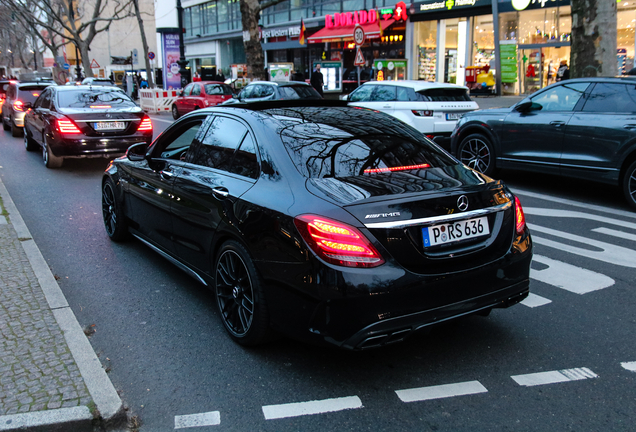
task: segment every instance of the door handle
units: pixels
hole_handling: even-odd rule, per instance
[[[565,124],[565,122],[563,121],[553,121],[549,123],[551,124],[549,125],[553,125],[558,128],[559,127]]]
[[[175,174],[169,171],[161,171],[160,174],[162,179],[167,180],[172,180]]]
[[[391,108],[391,105],[384,105],[383,108]]]
[[[220,187],[216,188],[213,188],[212,191],[214,195],[218,198],[226,198],[229,196],[229,192],[226,188]]]

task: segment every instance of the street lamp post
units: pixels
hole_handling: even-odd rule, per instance
[[[32,54],[33,52],[34,62],[34,68],[37,73],[38,68],[37,65],[37,59],[36,52],[35,50],[31,50]]]
[[[179,42],[180,58],[177,62],[180,67],[179,71],[181,78],[181,87],[184,88],[188,83],[187,73],[186,66],[188,62],[185,58],[185,51],[183,37],[183,8],[181,4],[181,0],[176,0],[178,20],[179,34]]]

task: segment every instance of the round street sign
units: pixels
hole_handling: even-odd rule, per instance
[[[363,29],[358,23],[354,29],[353,36],[355,44],[359,46],[363,44],[365,41],[365,34]]]
[[[152,60],[155,58],[155,53],[153,52],[148,52],[148,57],[151,61]]]

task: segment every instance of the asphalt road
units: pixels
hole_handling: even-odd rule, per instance
[[[82,326],[95,324],[96,332],[90,340],[129,409],[142,420],[142,431],[170,431],[197,421],[217,425],[187,429],[196,431],[631,431],[636,423],[636,316],[636,213],[627,208],[619,191],[595,184],[510,172],[500,173],[522,200],[536,245],[531,285],[532,299],[509,309],[495,311],[488,317],[467,317],[389,348],[357,353],[315,347],[284,339],[258,349],[245,349],[231,342],[223,329],[211,294],[205,288],[136,240],[117,245],[106,238],[101,217],[100,179],[107,162],[100,160],[69,160],[60,170],[45,169],[39,154],[25,152],[22,140],[0,130],[0,175]],[[168,116],[154,122],[157,131],[170,124]]]

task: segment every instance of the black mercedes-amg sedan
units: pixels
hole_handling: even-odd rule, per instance
[[[112,158],[124,154],[131,145],[139,143],[151,144],[153,133],[151,120],[136,103],[117,87],[88,86],[52,86],[45,89],[33,103],[25,103],[23,108],[28,109],[24,121],[24,143],[27,151],[42,149],[43,160],[46,168],[59,168],[65,158],[86,158],[103,157]]]
[[[137,144],[107,167],[102,182],[102,204],[106,233],[116,242],[131,234],[214,291],[224,326],[235,341],[247,345],[261,344],[277,333],[358,350],[398,342],[419,329],[457,317],[515,305],[528,295],[532,243],[521,205],[505,185],[463,165],[412,128],[383,113],[344,105],[340,101],[296,102],[271,102],[202,109],[184,116],[162,133],[151,145]]]

